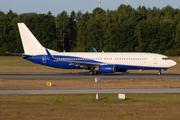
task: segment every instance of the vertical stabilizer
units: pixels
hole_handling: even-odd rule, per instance
[[[46,53],[45,49],[39,42],[35,37],[26,26],[24,23],[18,23],[18,27],[19,29],[22,42],[25,54],[41,54]]]

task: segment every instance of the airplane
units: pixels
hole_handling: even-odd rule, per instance
[[[128,52],[76,52],[59,52],[43,47],[27,27],[24,23],[18,23],[18,26],[23,46],[24,52],[23,54],[16,53],[12,53],[10,54],[21,55],[26,60],[30,61],[34,63],[52,67],[66,69],[85,69],[89,70],[89,75],[99,74],[103,74],[119,72],[125,72],[130,69],[135,70],[159,70],[158,74],[161,75],[161,72],[166,70],[176,65],[177,63],[166,56],[164,55],[154,53],[150,53]],[[96,71],[95,68],[99,68]]]

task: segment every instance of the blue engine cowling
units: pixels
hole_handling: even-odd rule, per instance
[[[116,66],[114,65],[102,65],[100,66],[99,67],[99,73],[112,73],[116,72]]]

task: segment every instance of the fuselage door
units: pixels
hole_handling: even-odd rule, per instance
[[[42,56],[42,63],[44,63],[45,65],[46,61],[46,56]]]
[[[156,64],[157,64],[158,58],[159,57],[155,56],[153,58],[153,63]]]

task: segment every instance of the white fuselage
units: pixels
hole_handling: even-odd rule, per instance
[[[102,66],[103,65],[105,64],[120,65],[137,66],[149,67],[156,68],[168,68],[172,67],[176,65],[176,62],[170,59],[166,56],[160,54],[152,53],[142,53],[126,52],[122,52],[118,53],[114,52],[104,53],[96,52],[98,53],[92,52],[85,52],[81,53],[75,52],[58,52],[52,51],[50,50],[53,56],[63,56],[65,57],[61,57],[60,60],[64,60],[71,61],[69,60],[80,61],[78,60],[85,61],[89,61],[93,60],[95,62],[100,62]]]

